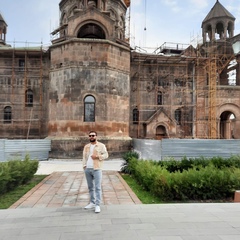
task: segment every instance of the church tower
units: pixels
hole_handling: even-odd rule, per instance
[[[106,144],[109,150],[110,154],[125,152],[129,147],[131,139],[129,137],[129,116],[130,68],[130,47],[128,41],[125,37],[126,19],[126,13],[131,1],[123,0],[63,0],[59,3],[60,11],[60,26],[52,34],[54,38],[50,47],[51,61],[50,78],[49,101],[49,121],[48,132],[53,144],[52,155],[57,157],[65,155],[75,157],[80,157],[83,146],[86,142],[88,131],[93,130],[98,132],[98,138]]]
[[[201,63],[197,60],[196,68],[196,72],[198,72],[196,80],[196,86],[198,93],[196,96],[196,135],[198,138],[202,138],[201,134],[205,131],[209,139],[226,139],[239,138],[240,134],[240,126],[239,122],[240,116],[239,106],[240,102],[240,76],[239,53],[233,51],[233,44],[238,41],[240,37],[238,33],[235,37],[234,33],[235,17],[217,0],[215,4],[210,11],[202,23],[203,44],[198,46],[198,54],[205,60]],[[205,119],[207,123],[203,123]]]
[[[7,29],[7,25],[4,19],[0,13],[0,45],[6,45],[6,37]]]
[[[234,31],[235,17],[217,0],[215,4],[202,23],[202,30],[203,42],[204,44],[207,40],[212,41],[219,39],[224,40],[228,38],[232,38],[234,35]]]

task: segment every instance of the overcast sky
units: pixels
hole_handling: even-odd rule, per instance
[[[216,2],[216,0],[131,0],[130,16],[131,28],[130,32],[131,36],[131,46],[146,47],[150,49],[155,49],[160,46],[165,42],[189,44],[201,40],[201,23]],[[7,40],[10,44],[14,41],[17,42],[32,42],[39,43],[43,42],[44,45],[49,45],[51,39],[50,32],[59,26],[59,0],[0,0],[0,12],[4,18],[8,25]],[[220,0],[221,4],[236,17],[235,26],[235,34],[240,33],[240,0]]]

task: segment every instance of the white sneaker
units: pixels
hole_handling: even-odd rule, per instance
[[[95,208],[95,213],[100,213],[101,209],[100,210],[100,206],[96,205]]]
[[[91,202],[86,206],[83,208],[88,209],[93,209],[95,206],[95,204]]]

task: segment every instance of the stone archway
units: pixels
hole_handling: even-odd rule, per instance
[[[226,103],[228,104],[223,104],[218,110],[219,121],[218,130],[219,135],[218,135],[220,139],[240,139],[240,110],[239,106],[236,105],[231,103]]]
[[[224,111],[220,116],[220,138],[223,139],[232,139],[234,138],[234,134],[236,126],[236,118],[234,114],[230,111]]]
[[[103,29],[98,25],[94,23],[88,23],[81,27],[78,33],[77,37],[80,38],[84,38],[101,39],[106,39],[106,35]]]
[[[158,127],[157,125],[156,132],[156,139],[161,140],[163,138],[167,138],[167,131],[165,127],[166,126],[160,125]]]

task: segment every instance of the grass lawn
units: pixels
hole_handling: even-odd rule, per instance
[[[154,204],[163,203],[163,201],[157,197],[154,196],[149,192],[143,189],[143,188],[131,175],[125,174],[123,174],[121,175],[126,182],[133,191],[137,196],[143,204]]]
[[[8,208],[17,201],[30,190],[44,179],[48,175],[34,175],[33,179],[28,183],[24,185],[22,185],[13,190],[9,192],[4,194],[0,194],[0,209],[6,209]]]

